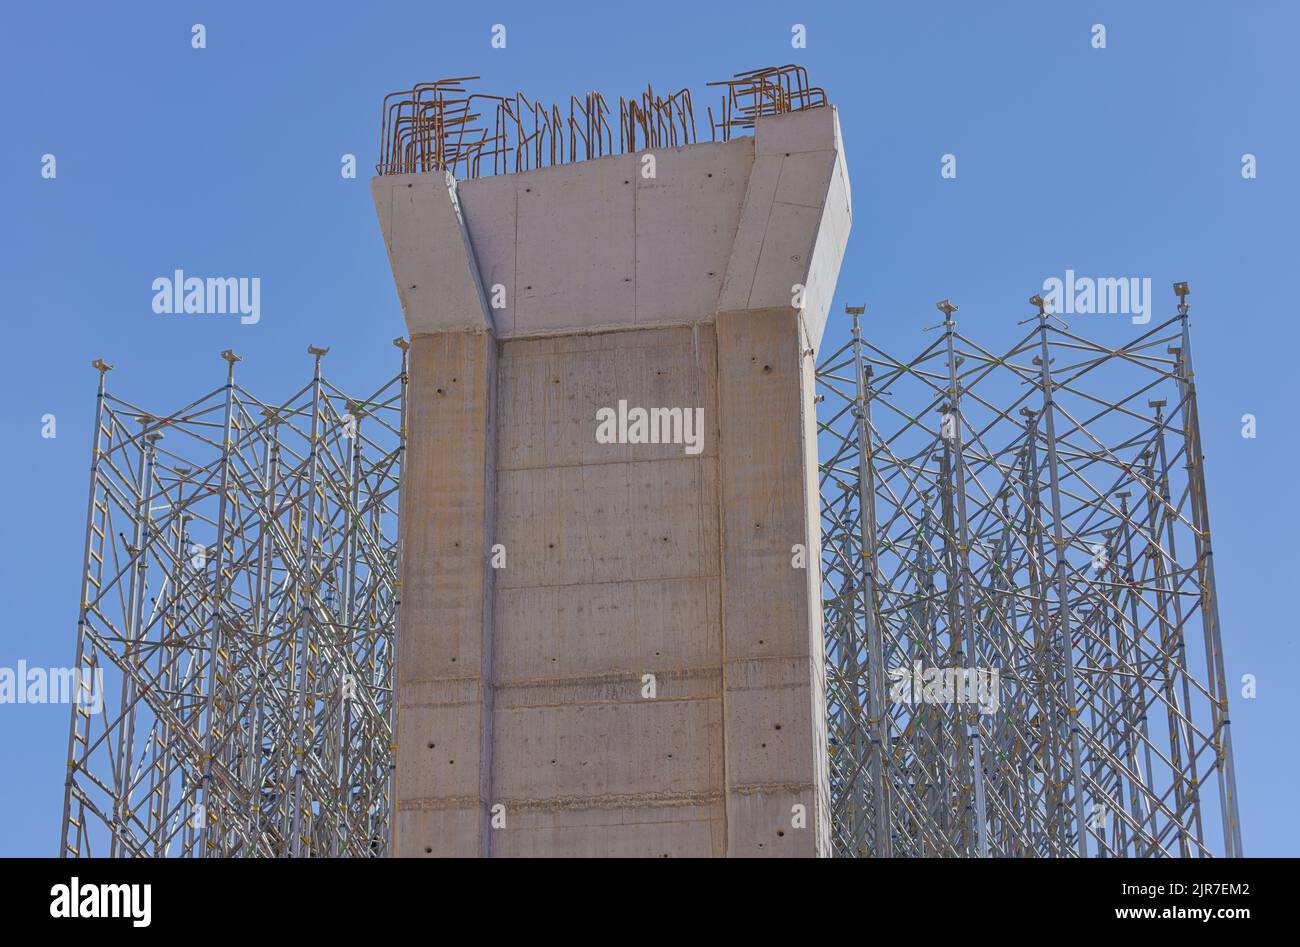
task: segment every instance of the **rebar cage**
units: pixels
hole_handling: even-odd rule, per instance
[[[1242,853],[1186,303],[1175,316],[1116,349],[1086,340],[1043,311],[1011,349],[995,355],[958,332],[950,305],[931,345],[904,361],[864,341],[856,309],[850,339],[818,368],[822,554],[833,836],[839,856],[1197,856]],[[227,384],[164,417],[110,396],[101,361],[76,661],[100,696],[72,706],[62,842],[64,856],[381,856],[389,853],[392,758],[392,669],[398,605],[397,500],[405,433],[406,343],[399,373],[364,399],[351,399],[324,379],[319,348],[311,381],[283,404],[266,404],[235,383],[236,356],[227,352]]]

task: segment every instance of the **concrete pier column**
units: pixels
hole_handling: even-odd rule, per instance
[[[809,856],[829,854],[829,787],[827,777],[824,662],[821,637],[818,498],[811,355],[805,349],[796,317],[787,309],[718,313],[717,322],[721,443],[722,613],[725,653],[723,671],[727,790],[728,855],[792,854]]]
[[[442,173],[375,177],[371,187],[412,343],[402,523],[402,583],[397,676],[397,855],[818,856],[831,854],[819,563],[820,549],[813,369],[850,224],[850,196],[836,111],[827,107],[758,120],[755,137],[654,151],[653,176],[637,153],[458,183]]]
[[[488,558],[494,493],[493,409],[497,345],[489,333],[465,331],[411,336],[408,431],[438,431],[439,437],[410,437],[404,462],[400,628],[413,630],[399,635],[396,665],[397,743],[395,850],[398,855],[437,854],[475,856],[488,854],[485,821],[490,797],[491,753],[492,571],[483,567]]]

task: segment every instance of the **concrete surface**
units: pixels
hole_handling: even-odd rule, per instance
[[[754,138],[655,151],[655,178],[643,177],[641,154],[462,182],[441,173],[374,178],[372,191],[411,339],[407,453],[403,478],[402,581],[397,682],[396,853],[403,856],[813,856],[830,855],[813,368],[851,220],[849,182],[833,107],[760,120]],[[704,409],[699,452],[677,443],[600,443],[596,413],[622,401],[631,407]],[[794,545],[805,547],[807,568],[792,567]]]

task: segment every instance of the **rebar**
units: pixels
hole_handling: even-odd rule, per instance
[[[613,109],[600,92],[570,97],[566,119],[560,105],[547,105],[520,92],[510,97],[470,92],[465,85],[479,76],[440,79],[390,94],[384,98],[377,175],[444,171],[461,180],[492,174],[513,173],[608,156],[697,143],[693,96],[688,88],[661,96],[649,85],[638,96],[618,98],[616,145],[611,124]],[[728,81],[708,84],[725,88],[716,119],[711,106],[708,111],[713,141],[729,141],[735,133],[751,130],[760,117],[826,106],[825,91],[809,85],[806,70],[794,64],[740,72]]]

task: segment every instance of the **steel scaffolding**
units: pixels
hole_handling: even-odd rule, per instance
[[[895,359],[862,338],[861,308],[850,308],[852,337],[819,367],[822,546],[834,840],[840,856],[1194,856],[1242,854],[1185,292],[1182,283],[1177,315],[1116,349],[1085,340],[1039,306],[1021,340],[1000,355],[961,335],[947,300],[935,340],[913,359]],[[392,758],[392,674],[398,595],[397,501],[405,432],[406,342],[399,340],[402,370],[368,398],[353,401],[323,378],[319,348],[311,381],[283,404],[266,405],[237,384],[230,351],[225,385],[162,418],[109,395],[100,369],[76,668],[103,675],[101,714],[73,705],[62,844],[64,856],[375,856],[389,853]]]
[[[308,348],[316,366],[310,382],[282,404],[264,403],[235,382],[237,355],[227,350],[225,384],[169,416],[159,416],[110,395],[105,384],[110,366],[97,360],[100,370],[75,665],[101,691],[97,700],[74,703],[70,727],[61,850],[64,856],[370,856],[387,854],[392,760],[392,650],[397,614],[397,502],[404,437],[407,343],[401,339],[402,370],[367,398],[353,400],[328,382],[320,369],[326,349]]]
[[[994,354],[957,331],[954,306],[943,300],[936,339],[912,359],[895,359],[862,338],[861,308],[850,308],[853,336],[819,368],[823,560],[834,832],[837,853],[849,856],[1240,856],[1241,841],[1184,283],[1178,285],[1178,314],[1118,349],[1087,341],[1038,305],[1024,336],[1004,354]],[[1216,796],[1223,848],[1212,852],[1207,816]]]

